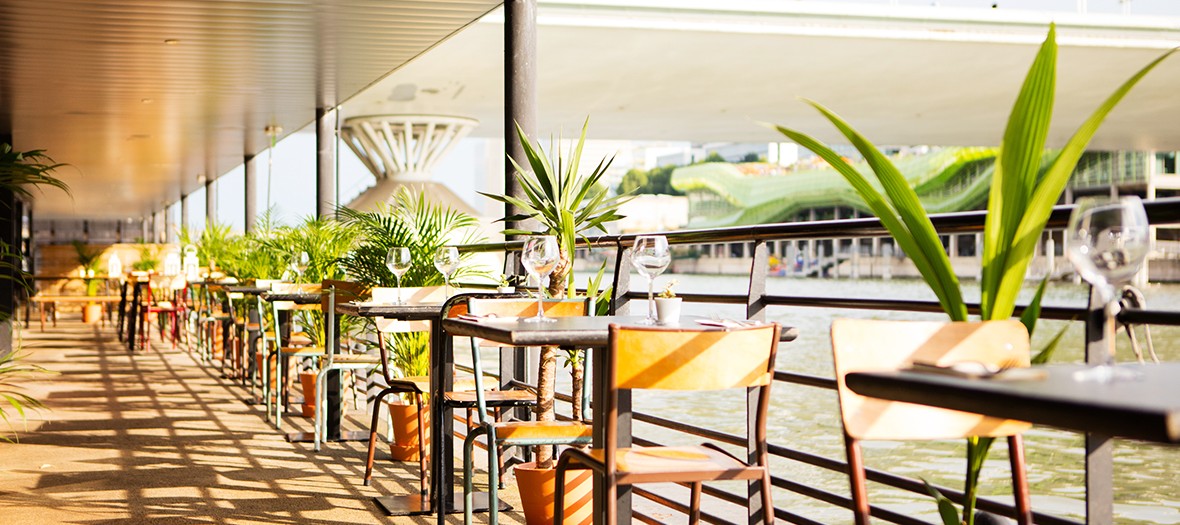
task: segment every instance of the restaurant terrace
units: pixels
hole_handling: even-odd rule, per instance
[[[1180,287],[1180,96],[1180,9],[1164,0],[916,1],[326,0],[165,2],[17,0],[0,5],[0,354],[0,478],[0,523],[901,523],[1180,523],[1180,484],[1173,475],[1180,439]]]

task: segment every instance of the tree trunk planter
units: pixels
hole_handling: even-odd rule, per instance
[[[430,442],[429,430],[429,408],[425,404],[421,413],[415,404],[408,404],[399,400],[388,404],[389,411],[394,433],[394,439],[390,444],[391,457],[395,461],[419,461],[419,426],[425,424],[423,429],[426,442],[422,448],[428,447]]]
[[[103,312],[103,305],[95,303],[91,303],[83,306],[82,313],[82,319],[84,323],[91,324],[99,322],[101,320]]]
[[[537,469],[532,462],[516,465],[514,471],[527,525],[551,525],[554,520],[554,496],[556,488],[556,469]],[[592,486],[592,470],[574,470],[566,472],[564,503],[564,525],[587,525],[593,523]]]

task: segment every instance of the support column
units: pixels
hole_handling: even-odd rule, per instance
[[[316,216],[323,218],[335,216],[336,196],[335,151],[336,139],[336,111],[332,108],[318,107],[316,111]]]
[[[206,207],[206,223],[217,222],[217,201],[216,188],[213,179],[207,179],[205,185]],[[166,216],[166,208],[164,212]]]
[[[505,148],[508,156],[523,161],[525,157],[516,129],[517,124],[530,136],[535,136],[537,124],[536,78],[537,74],[536,45],[537,40],[536,25],[536,0],[506,0],[504,4],[505,30],[504,60],[505,102]],[[525,196],[515,178],[515,170],[506,157],[505,164],[504,194],[521,198]],[[505,203],[505,216],[511,216],[520,212],[513,206]],[[520,228],[519,222],[510,222],[505,225],[509,228]],[[629,515],[624,522],[630,522]]]
[[[163,208],[163,219],[165,230],[165,241],[168,242],[168,233],[176,229],[176,225],[172,224],[172,220],[168,211],[168,206],[166,203]],[[121,240],[121,234],[120,236],[120,242]]]
[[[182,195],[180,199],[180,218],[179,220],[181,229],[187,229],[189,225],[189,215],[188,196]]]
[[[257,173],[255,159],[255,155],[246,155],[244,158],[244,199],[245,231],[248,233],[254,231],[256,226],[257,212]]]

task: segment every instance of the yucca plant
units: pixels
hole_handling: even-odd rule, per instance
[[[424,193],[416,193],[403,186],[393,197],[390,203],[379,203],[375,211],[366,212],[340,207],[337,212],[339,219],[357,231],[360,239],[356,248],[340,261],[341,267],[356,280],[368,286],[392,286],[396,284],[396,278],[385,264],[386,256],[390,248],[397,246],[409,248],[413,262],[411,268],[401,279],[401,285],[410,287],[443,285],[443,278],[433,265],[434,252],[440,247],[453,244],[472,244],[485,241],[476,230],[479,221],[470,215],[430,201]],[[423,333],[397,333],[390,340],[393,365],[405,376],[425,376],[428,372],[428,336]],[[462,264],[455,273],[455,277],[469,277],[487,274],[469,264]],[[461,263],[468,263],[472,253],[461,254]]]
[[[981,287],[981,319],[1010,319],[1037,242],[1081,155],[1106,116],[1142,77],[1176,50],[1166,52],[1128,79],[1085,120],[1060,151],[1050,153],[1047,168],[1041,169],[1054,101],[1057,47],[1053,24],[1027,75],[1008,120],[990,190],[984,234]],[[808,100],[858,149],[876,176],[876,185],[826,145],[804,133],[781,126],[775,126],[784,135],[819,155],[849,182],[912,260],[952,321],[965,321],[968,316],[958,281],[932,223],[898,169],[873,144],[832,111],[818,103]],[[993,440],[989,438],[968,439],[964,505],[961,518],[948,500],[932,488],[945,524],[974,523],[979,474]],[[1032,334],[1045,288],[1043,281],[1021,319]],[[1033,361],[1045,362],[1061,336],[1061,332]]]
[[[562,259],[551,273],[548,289],[550,296],[557,297],[573,287],[572,257],[578,237],[584,237],[587,231],[596,230],[606,233],[606,224],[623,218],[618,212],[619,207],[632,197],[625,195],[612,196],[600,182],[614,158],[605,156],[588,175],[580,171],[581,157],[589,122],[587,117],[577,142],[563,159],[559,146],[551,143],[548,154],[537,142],[532,141],[518,124],[517,131],[524,150],[526,163],[522,164],[518,159],[508,158],[516,170],[515,176],[525,195],[523,199],[508,195],[480,193],[490,198],[516,207],[521,213],[499,219],[505,222],[517,222],[535,218],[540,227],[534,230],[511,228],[503,230],[504,235],[553,235],[557,237]],[[557,155],[555,159],[548,158],[555,150]]]

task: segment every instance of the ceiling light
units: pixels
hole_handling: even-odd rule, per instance
[[[152,103],[154,100],[151,98],[142,98],[141,101],[141,103],[148,104]]]
[[[207,183],[206,182],[206,177],[204,174],[201,174],[197,175],[197,182],[201,184]]]
[[[180,39],[175,39],[169,38],[171,39],[165,39],[163,42],[167,45],[176,45],[180,43]]]
[[[268,137],[269,136],[273,137],[281,134],[283,130],[281,126],[277,125],[269,125],[264,128],[264,131]]]

